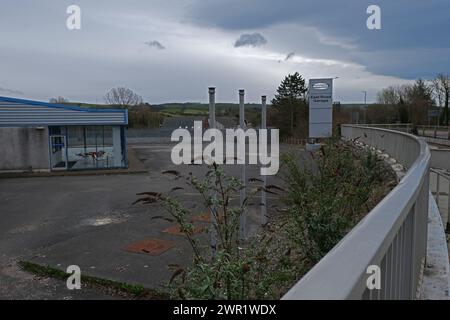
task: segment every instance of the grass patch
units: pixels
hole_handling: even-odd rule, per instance
[[[83,285],[96,289],[111,295],[117,295],[131,299],[168,299],[170,295],[160,290],[146,288],[140,285],[135,285],[122,282],[90,276],[85,275],[81,275],[81,281]],[[32,262],[24,261],[19,261],[18,264],[21,269],[37,276],[43,277],[47,277],[59,280],[66,281],[70,275],[59,269],[48,266],[43,266]]]

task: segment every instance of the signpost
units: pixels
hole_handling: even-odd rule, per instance
[[[310,79],[309,84],[309,136],[311,139],[322,138],[328,138],[332,136],[332,124],[333,100],[332,96],[333,90],[333,78],[325,78],[323,79]]]

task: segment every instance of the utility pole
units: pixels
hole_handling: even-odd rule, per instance
[[[367,104],[367,91],[362,91],[363,94],[364,92],[364,106],[363,115],[364,119],[362,120],[364,120],[364,124],[366,124],[366,120]]]

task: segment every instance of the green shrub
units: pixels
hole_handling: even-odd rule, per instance
[[[369,151],[356,149],[339,141],[333,140],[325,144],[320,151],[314,153],[315,166],[309,169],[300,167],[298,159],[291,154],[284,155],[283,160],[287,169],[285,177],[288,187],[288,193],[284,200],[288,207],[284,217],[289,234],[291,240],[301,247],[309,264],[313,265],[335,246],[362,217],[369,211],[368,200],[379,192],[380,182],[383,181],[386,170],[374,154]]]
[[[213,251],[199,243],[194,236],[194,228],[189,219],[192,213],[176,198],[176,191],[185,189],[178,185],[165,194],[154,192],[144,192],[135,203],[158,203],[164,206],[174,222],[177,222],[193,249],[193,264],[187,268],[177,268],[170,281],[171,297],[185,299],[278,299],[321,258],[335,246],[345,235],[370,209],[370,200],[377,199],[385,190],[379,187],[384,180],[385,169],[376,156],[367,151],[362,151],[333,140],[326,144],[320,152],[314,153],[315,163],[309,168],[302,167],[299,160],[291,154],[283,155],[287,187],[285,199],[286,206],[280,218],[273,219],[256,237],[244,242],[239,240],[238,234],[240,213],[244,212],[249,198],[263,188],[256,184],[243,204],[235,204],[243,184],[235,178],[227,176],[219,166],[212,164],[204,177],[198,178],[190,174],[186,178],[173,169],[163,172],[174,176],[175,181],[183,180],[201,195],[205,206],[212,214],[216,223],[212,223],[212,227],[217,236],[217,244]],[[255,182],[259,179],[249,179],[248,185]]]

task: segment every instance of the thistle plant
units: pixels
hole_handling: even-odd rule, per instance
[[[226,175],[221,167],[214,163],[209,165],[205,176],[200,179],[190,173],[185,177],[175,170],[163,171],[164,174],[174,176],[176,180],[184,180],[185,184],[198,192],[202,199],[204,206],[211,214],[211,227],[217,238],[217,243],[212,255],[194,236],[194,226],[189,219],[192,213],[180,201],[176,196],[176,192],[186,188],[179,186],[173,188],[166,194],[151,191],[137,194],[141,197],[133,203],[140,203],[149,204],[157,202],[162,204],[171,217],[171,221],[176,222],[187,239],[194,252],[194,266],[187,270],[180,268],[175,271],[169,283],[175,283],[173,295],[182,298],[225,298],[230,299],[243,298],[245,293],[246,274],[248,273],[249,265],[246,261],[244,250],[240,249],[240,243],[238,235],[240,215],[244,214],[249,198],[261,189],[261,187],[255,187],[241,204],[238,200],[239,192],[244,186],[240,180],[232,176]]]

